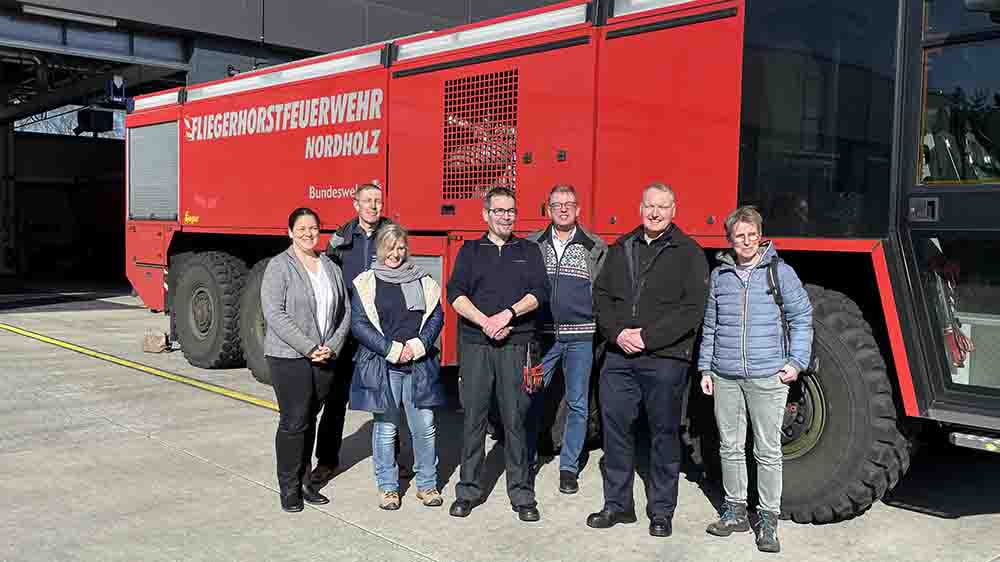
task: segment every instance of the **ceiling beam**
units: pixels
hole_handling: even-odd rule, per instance
[[[38,95],[23,103],[7,106],[0,108],[0,124],[8,123],[73,103],[85,102],[87,97],[105,90],[110,80],[116,75],[122,76],[125,80],[126,93],[130,87],[177,73],[176,69],[159,68],[133,65],[74,83],[58,90]]]

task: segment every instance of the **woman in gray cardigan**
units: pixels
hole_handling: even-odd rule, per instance
[[[320,229],[319,216],[310,208],[297,208],[288,218],[288,233],[293,245],[269,261],[262,280],[261,301],[266,328],[265,353],[272,375],[272,383],[280,411],[275,441],[281,508],[289,513],[303,510],[303,500],[313,504],[324,504],[330,501],[309,484],[317,415],[331,387],[334,375],[333,363],[338,356],[350,327],[350,309],[340,268],[321,252],[316,251]]]

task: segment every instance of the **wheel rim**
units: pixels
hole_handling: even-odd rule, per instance
[[[790,387],[782,424],[782,448],[785,460],[789,460],[805,455],[817,445],[824,430],[827,418],[827,404],[818,377],[811,373],[804,373],[797,382]]]
[[[191,299],[191,321],[194,335],[199,339],[205,339],[212,330],[214,318],[214,303],[210,293],[206,287],[198,287],[193,293]]]

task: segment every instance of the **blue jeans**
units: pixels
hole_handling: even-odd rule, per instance
[[[375,413],[372,440],[373,459],[376,484],[381,491],[398,491],[398,465],[396,464],[395,441],[401,419],[401,405],[405,412],[411,434],[414,457],[415,482],[419,491],[437,489],[437,457],[435,441],[436,429],[433,410],[416,408],[412,398],[412,378],[410,374],[390,369],[389,376],[392,398],[389,408],[383,413]]]
[[[589,406],[589,387],[593,358],[593,339],[581,341],[555,342],[543,357],[544,373],[544,386],[547,388],[560,361],[562,362],[565,384],[565,398],[568,409],[562,447],[560,455],[560,471],[578,472],[578,462],[581,455],[586,435]],[[537,439],[544,412],[545,391],[534,393],[526,422],[528,438],[528,458],[531,463],[535,462]]]

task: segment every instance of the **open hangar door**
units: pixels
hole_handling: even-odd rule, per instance
[[[0,288],[9,290],[127,288],[124,272],[124,172],[125,168],[124,113],[128,97],[186,84],[191,50],[184,39],[160,33],[124,29],[114,20],[100,17],[84,23],[41,17],[0,9]]]

